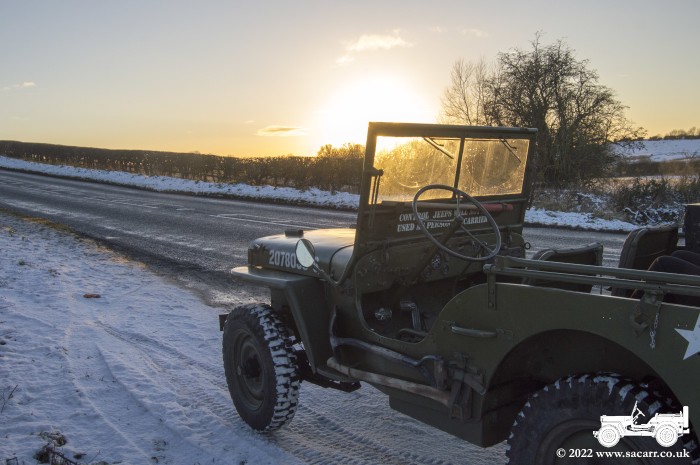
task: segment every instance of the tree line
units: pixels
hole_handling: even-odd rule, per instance
[[[687,130],[679,129],[670,131],[670,132],[663,136],[659,135],[656,135],[648,138],[648,140],[663,140],[696,139],[700,139],[700,128],[693,127]]]
[[[219,183],[244,183],[252,185],[269,185],[281,187],[294,187],[302,190],[314,187],[331,191],[341,190],[358,193],[365,147],[358,144],[346,144],[340,147],[328,145],[321,147],[316,157],[284,156],[242,158],[200,154],[137,150],[119,150],[12,141],[0,141],[0,154],[10,157],[35,162],[92,169],[121,171],[150,176],[166,176]]]

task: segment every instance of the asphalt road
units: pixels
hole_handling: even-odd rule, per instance
[[[288,228],[304,228],[348,227],[355,223],[355,213],[324,209],[151,192],[137,189],[0,170],[0,207],[34,217],[44,218],[69,227],[79,233],[144,262],[166,275],[202,292],[209,303],[239,303],[260,292],[234,282],[228,275],[229,269],[246,263],[248,242],[257,237],[279,233]],[[574,231],[548,227],[526,227],[524,233],[533,251],[548,247],[572,247],[599,241],[604,245],[604,265],[616,265],[625,236],[620,234]]]

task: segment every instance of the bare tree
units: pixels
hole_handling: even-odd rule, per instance
[[[452,67],[450,85],[445,89],[442,100],[442,119],[448,123],[457,123],[473,125],[488,125],[484,113],[484,106],[487,93],[487,80],[489,76],[488,66],[484,58],[476,62],[468,62],[462,59],[456,61]]]
[[[469,124],[481,124],[530,127],[538,128],[538,157],[536,166],[539,180],[549,185],[583,182],[602,175],[616,159],[611,145],[615,142],[631,143],[645,133],[643,129],[634,127],[625,117],[626,107],[617,100],[613,91],[599,82],[598,74],[589,68],[588,60],[577,60],[573,50],[560,40],[550,45],[540,44],[541,34],[537,33],[529,50],[514,49],[509,52],[499,54],[494,70],[480,75],[474,70],[476,66],[459,61],[453,66],[451,85],[446,89],[443,101],[443,112],[446,117]]]

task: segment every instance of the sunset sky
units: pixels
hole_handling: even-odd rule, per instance
[[[542,31],[545,45],[562,38],[600,77],[629,109],[626,116],[653,135],[700,125],[700,1],[691,0],[659,2],[650,0],[526,1],[363,1],[210,1],[136,0],[70,1],[0,0],[0,139],[113,148],[136,148],[236,155],[314,154],[325,143],[363,142],[368,121],[435,122],[440,110],[440,98],[449,80],[450,69],[457,59],[490,59],[515,47],[528,49],[537,31]]]

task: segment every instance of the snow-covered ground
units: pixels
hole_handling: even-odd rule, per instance
[[[0,216],[0,409],[0,462],[16,457],[23,463],[35,463],[32,456],[53,437],[65,437],[67,443],[59,449],[70,459],[92,462],[139,464],[152,463],[239,463],[262,464],[295,463],[294,458],[242,426],[229,406],[221,365],[216,310],[205,306],[192,295],[165,282],[141,268],[92,243],[49,228],[7,216]],[[214,414],[217,409],[226,410],[227,415]]]
[[[306,464],[405,465],[496,464],[505,462],[504,445],[483,450],[389,410],[386,397],[367,385],[350,395],[303,383],[298,413],[290,425],[271,435],[254,434],[236,415],[229,397],[221,361],[221,339],[217,316],[222,310],[204,305],[195,296],[97,244],[45,225],[0,213],[0,442],[0,463],[35,464],[34,454],[48,444],[73,462],[97,464]]]
[[[695,159],[700,158],[700,139],[679,139],[677,140],[665,140],[643,141],[643,147],[636,150],[618,148],[617,152],[624,156],[629,162],[644,161],[660,162],[665,161]]]
[[[168,192],[182,192],[215,195],[227,195],[247,199],[263,199],[274,201],[294,202],[327,207],[352,209],[357,207],[360,196],[343,192],[332,193],[314,188],[302,191],[297,189],[267,186],[252,186],[244,184],[226,184],[187,180],[178,178],[158,176],[147,176],[121,172],[96,170],[36,163],[0,156],[0,168],[7,168],[67,177],[79,178]],[[538,209],[531,209],[526,212],[526,223],[533,225],[554,226],[603,231],[630,231],[640,226],[618,220],[605,220],[586,213],[553,211]]]

